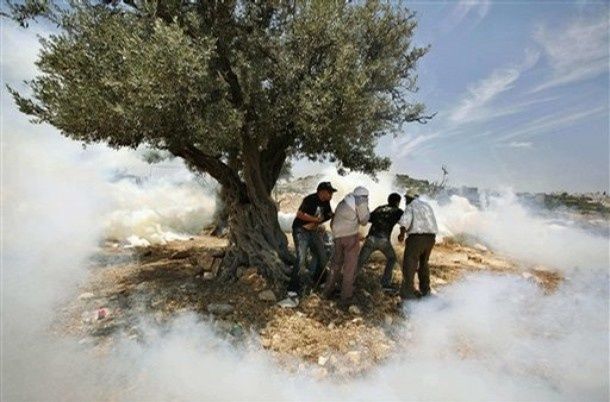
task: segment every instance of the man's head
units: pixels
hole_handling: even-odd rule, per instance
[[[320,182],[317,188],[317,192],[318,196],[321,201],[330,201],[332,198],[333,193],[337,191],[337,189],[333,188],[330,182]]]
[[[406,203],[407,205],[409,204],[418,197],[418,194],[413,190],[409,190],[411,189],[407,190],[404,196],[405,196]]]
[[[393,207],[398,207],[399,205],[401,200],[401,196],[397,193],[393,193],[389,195],[387,200],[389,205]]]

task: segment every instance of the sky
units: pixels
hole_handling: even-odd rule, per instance
[[[437,112],[437,116],[426,125],[414,124],[407,126],[399,138],[381,141],[379,151],[393,158],[393,170],[417,177],[439,178],[442,164],[448,167],[450,183],[491,188],[510,187],[520,191],[607,191],[609,184],[608,54],[609,2],[559,1],[461,1],[457,2],[415,1],[405,4],[418,15],[419,27],[416,36],[416,44],[431,44],[431,49],[418,66],[420,91],[413,96],[426,104],[430,112]]]
[[[610,5],[608,1],[541,1],[421,1],[397,2],[416,12],[419,23],[414,42],[418,45],[430,45],[431,49],[418,65],[419,89],[412,99],[425,103],[429,112],[438,114],[427,124],[409,123],[397,137],[383,137],[377,148],[379,153],[392,157],[392,171],[430,180],[439,179],[443,164],[449,170],[449,185],[467,185],[493,189],[511,188],[517,191],[569,191],[573,192],[608,191],[610,178],[609,147],[609,27]],[[26,31],[2,19],[1,57],[2,81],[19,87],[19,81],[33,77],[36,71],[34,65],[38,47],[36,34],[45,34],[45,26],[34,24]],[[60,135],[50,126],[34,126],[18,112],[2,84],[2,132],[16,132],[51,141]],[[315,173],[323,167],[318,164],[299,162],[294,167],[295,175]]]

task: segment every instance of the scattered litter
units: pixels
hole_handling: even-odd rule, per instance
[[[296,297],[291,297],[289,296],[283,300],[281,300],[276,304],[279,306],[283,308],[295,308],[299,306],[299,298],[295,296]]]
[[[95,297],[96,296],[92,293],[90,292],[86,292],[84,293],[83,293],[78,296],[78,300],[87,300]]]
[[[99,321],[100,320],[107,318],[109,316],[110,312],[108,308],[101,308],[96,311],[96,317]]]
[[[329,356],[319,356],[318,359],[318,365],[323,366],[326,364],[329,359]]]

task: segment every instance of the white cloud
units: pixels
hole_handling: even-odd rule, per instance
[[[397,159],[405,157],[413,153],[415,150],[420,149],[423,144],[435,138],[439,137],[440,133],[432,133],[430,134],[424,134],[416,136],[407,136],[398,140],[394,141],[393,147],[392,158]]]
[[[532,148],[533,146],[532,142],[522,142],[514,141],[509,143],[506,145],[510,148]]]
[[[452,10],[445,24],[446,30],[450,30],[458,25],[467,18],[472,18],[472,24],[475,25],[485,18],[491,7],[491,0],[459,0]]]
[[[605,105],[597,108],[586,110],[582,110],[571,113],[562,112],[540,118],[532,121],[518,129],[510,131],[507,135],[501,137],[501,140],[506,141],[518,137],[528,137],[543,134],[553,129],[565,128],[577,121],[585,118],[594,116],[603,113],[608,113],[608,109]]]
[[[499,94],[512,88],[513,84],[519,76],[519,72],[513,68],[508,69],[494,70],[490,76],[480,81],[474,85],[468,88],[468,95],[464,97],[456,109],[453,110],[450,116],[451,121],[460,122],[478,120],[477,112],[479,112],[481,107],[488,103]]]
[[[494,70],[489,76],[472,85],[468,89],[468,94],[464,96],[458,106],[451,112],[449,117],[451,121],[460,123],[478,120],[487,120],[493,117],[514,113],[509,110],[499,111],[489,110],[486,106],[494,100],[500,94],[513,88],[515,83],[523,72],[533,67],[537,62],[540,54],[529,49],[526,52],[524,61],[518,65]]]
[[[609,53],[608,49],[609,43],[609,16],[606,12],[602,14],[589,19],[581,18],[573,21],[565,26],[557,28],[539,27],[534,34],[534,39],[541,47],[552,70],[552,74],[548,80],[534,89],[534,92],[562,85],[594,78],[609,70]]]

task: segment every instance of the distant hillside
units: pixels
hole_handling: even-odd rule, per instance
[[[558,193],[528,193],[524,192],[516,194],[520,200],[526,204],[534,207],[548,210],[567,209],[579,214],[600,216],[605,219],[610,218],[610,197],[604,193],[571,194],[566,192]],[[425,195],[437,199],[441,202],[454,194],[466,198],[474,205],[480,206],[482,195],[494,195],[498,193],[481,190],[476,187],[460,186],[462,187],[441,186],[436,182],[412,177],[406,174],[395,174],[394,184],[397,188],[410,189],[421,195]],[[318,182],[322,179],[322,175],[309,175],[291,180],[277,185],[275,191],[281,193],[290,193],[303,194],[308,193],[317,186]]]

